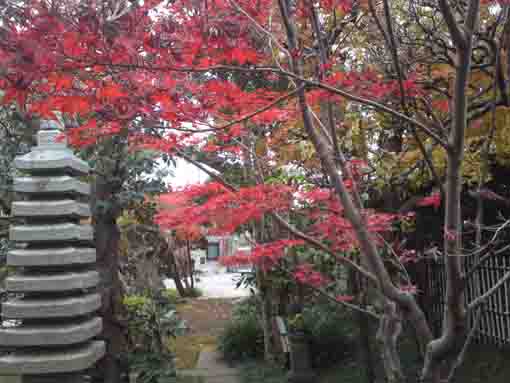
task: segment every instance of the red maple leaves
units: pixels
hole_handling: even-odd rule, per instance
[[[304,245],[304,241],[300,240],[280,240],[258,245],[248,251],[240,251],[230,256],[221,257],[219,261],[223,264],[229,266],[255,265],[267,270],[273,267],[285,254],[285,251],[288,247]]]
[[[423,207],[427,206],[431,206],[437,209],[441,206],[441,194],[436,192],[429,196],[422,198],[417,204],[417,206],[421,206]]]
[[[157,222],[164,228],[171,229],[186,230],[186,226],[201,225],[208,228],[208,233],[213,234],[231,233],[244,224],[252,220],[260,219],[265,213],[273,211],[283,211],[289,209],[291,201],[291,188],[283,185],[260,185],[242,188],[236,192],[229,191],[219,183],[212,182],[202,185],[191,186],[170,195],[161,197],[162,201],[174,198],[176,193],[182,203],[174,208],[161,211],[157,218]],[[200,198],[206,201],[201,203]]]

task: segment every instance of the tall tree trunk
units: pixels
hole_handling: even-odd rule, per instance
[[[175,285],[178,292],[181,297],[186,297],[186,290],[182,283],[181,276],[178,267],[174,251],[168,245],[167,250],[167,255],[166,259],[167,263],[167,266],[170,271]]]
[[[452,9],[446,0],[440,0],[439,5],[456,49],[456,74],[453,92],[453,101],[452,126],[449,133],[447,154],[446,191],[444,232],[444,257],[446,276],[446,291],[442,333],[440,338],[433,341],[429,345],[423,372],[423,379],[436,380],[446,359],[452,359],[459,354],[465,342],[468,328],[464,297],[464,284],[462,270],[462,235],[461,202],[462,180],[461,168],[464,152],[464,142],[468,119],[467,111],[468,99],[466,91],[469,78],[474,33],[478,27],[480,0],[470,0],[467,7],[464,22],[461,26],[456,20]]]
[[[118,275],[119,269],[119,250],[120,232],[115,221],[119,213],[114,207],[109,209],[99,208],[98,201],[111,201],[115,190],[112,184],[101,176],[97,176],[95,184],[92,204],[93,210],[93,219],[97,257],[97,265],[101,278],[101,286],[102,302],[101,313],[103,320],[103,331],[101,337],[106,341],[107,347],[106,353],[98,370],[102,376],[104,383],[120,383],[122,372],[120,356],[125,353],[127,342],[125,325],[121,321],[124,311],[122,301],[123,295],[122,286]]]
[[[371,335],[370,320],[365,313],[359,311],[355,313],[360,333],[359,340],[359,354],[366,371],[366,383],[375,383],[375,362],[372,351],[371,340],[370,341]],[[366,291],[362,285],[364,281],[354,270],[350,270],[349,275],[349,283],[352,296],[360,297],[360,303],[361,307],[366,308],[367,298],[366,294],[362,293]]]
[[[418,332],[423,343],[427,343],[432,340],[432,334],[422,311],[412,296],[403,292],[395,286],[388,271],[370,234],[362,212],[361,198],[354,182],[351,191],[347,190],[341,175],[353,180],[352,173],[340,149],[336,159],[331,155],[332,151],[330,144],[322,131],[315,127],[307,101],[302,81],[298,80],[295,85],[300,86],[298,93],[298,101],[303,120],[304,128],[316,151],[333,185],[336,194],[344,207],[345,215],[351,224],[360,245],[361,254],[365,263],[376,278],[378,287],[384,300],[383,304],[388,306],[395,302],[401,307]],[[287,44],[290,51],[294,51],[300,49],[294,16],[295,8],[290,0],[279,0],[280,12],[287,36]],[[302,57],[291,56],[289,60],[291,71],[301,79],[304,75]],[[388,310],[388,320],[392,321],[392,326],[389,330],[396,328],[393,324],[396,317],[391,310]],[[392,335],[398,335],[398,332],[392,332]],[[398,356],[392,352],[392,357]],[[394,362],[393,367],[399,365]],[[403,375],[399,373],[395,375]]]
[[[274,360],[272,337],[272,319],[273,315],[271,294],[272,294],[271,288],[265,280],[262,270],[260,268],[256,271],[259,290],[260,301],[262,317],[261,319],[261,323],[263,331],[264,341],[264,360],[271,364]]]
[[[190,288],[194,290],[195,285],[194,284],[194,269],[193,260],[191,254],[191,248],[190,241],[186,239],[186,245],[187,265],[187,269],[188,275],[190,279]]]

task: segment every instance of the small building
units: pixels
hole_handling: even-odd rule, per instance
[[[219,257],[232,255],[235,249],[234,244],[235,240],[235,236],[206,236],[207,244],[207,249],[206,256],[207,260],[217,260]]]

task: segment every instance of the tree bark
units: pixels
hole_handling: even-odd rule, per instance
[[[474,33],[478,27],[479,9],[479,0],[470,0],[467,8],[464,25],[459,25],[456,21],[452,10],[446,0],[440,0],[439,5],[456,49],[456,75],[454,84],[452,125],[448,139],[446,185],[444,249],[446,280],[446,292],[442,334],[440,338],[430,343],[428,347],[422,376],[423,380],[437,380],[443,363],[446,359],[455,357],[461,350],[467,336],[468,325],[464,299],[462,267],[462,234],[461,201],[462,182],[461,169],[463,158],[465,134],[467,123],[467,108],[468,100],[466,92],[471,65],[472,45]]]
[[[167,255],[166,259],[167,263],[167,266],[171,273],[172,278],[178,292],[181,297],[186,297],[186,290],[182,283],[181,278],[178,267],[173,250],[172,250],[168,244],[167,251]]]
[[[94,231],[97,256],[97,267],[101,277],[101,284],[102,306],[100,312],[103,319],[103,331],[100,337],[105,340],[107,346],[106,353],[97,371],[105,383],[120,383],[122,374],[121,357],[125,353],[127,342],[125,325],[121,321],[124,311],[122,301],[124,292],[118,276],[120,231],[116,223],[118,212],[116,208],[106,209],[99,209],[97,201],[112,201],[112,197],[115,192],[115,187],[101,176],[97,176],[93,189],[93,199],[92,203]]]

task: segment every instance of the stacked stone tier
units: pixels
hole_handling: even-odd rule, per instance
[[[86,175],[90,171],[87,163],[74,156],[72,152],[68,149],[63,149],[55,150],[50,146],[44,147],[38,148],[27,154],[16,158],[14,163],[16,168],[21,171],[25,171],[34,175],[41,174],[67,174],[77,176]]]
[[[33,375],[54,374],[81,371],[87,369],[94,364],[104,355],[105,350],[105,346],[104,342],[98,341],[92,341],[87,343],[72,347],[63,349],[23,350],[0,358],[0,370],[5,375]]]
[[[102,322],[100,318],[96,317],[80,319],[73,322],[65,323],[56,323],[32,325],[26,325],[22,327],[13,327],[7,328],[0,333],[0,343],[4,346],[25,346],[29,347],[40,346],[52,346],[69,345],[84,342],[98,335],[102,329]]]
[[[82,316],[93,313],[100,308],[101,302],[101,298],[99,294],[92,293],[78,296],[53,298],[45,297],[23,298],[10,300],[4,304],[2,313],[4,318],[13,319],[34,319],[61,318]]]
[[[95,248],[87,247],[80,247],[68,246],[60,248],[32,249],[14,249],[9,251],[7,257],[8,264],[15,267],[45,267],[58,266],[81,265],[93,264],[96,260],[96,252]]]
[[[90,194],[90,185],[78,178],[89,173],[89,166],[73,154],[64,143],[56,139],[56,131],[41,131],[38,135],[38,147],[28,154],[17,158],[14,163],[18,171],[26,174],[14,179],[13,190],[23,198],[12,204],[12,215],[16,222],[10,226],[9,236],[13,245],[7,256],[7,264],[15,269],[5,282],[6,289],[12,297],[2,305],[2,318],[0,332],[0,375],[44,376],[48,378],[54,374],[78,373],[91,367],[105,354],[105,342],[93,340],[102,332],[102,320],[96,314],[101,306],[101,296],[96,290],[100,281],[99,274],[93,267],[96,260],[96,251],[93,245],[93,228],[87,221],[91,214],[87,200]]]
[[[42,196],[53,195],[56,193],[67,195],[86,196],[90,195],[90,185],[68,175],[63,175],[61,176],[52,176],[15,177],[13,183],[13,190],[20,193],[24,193],[29,196],[34,194]]]

